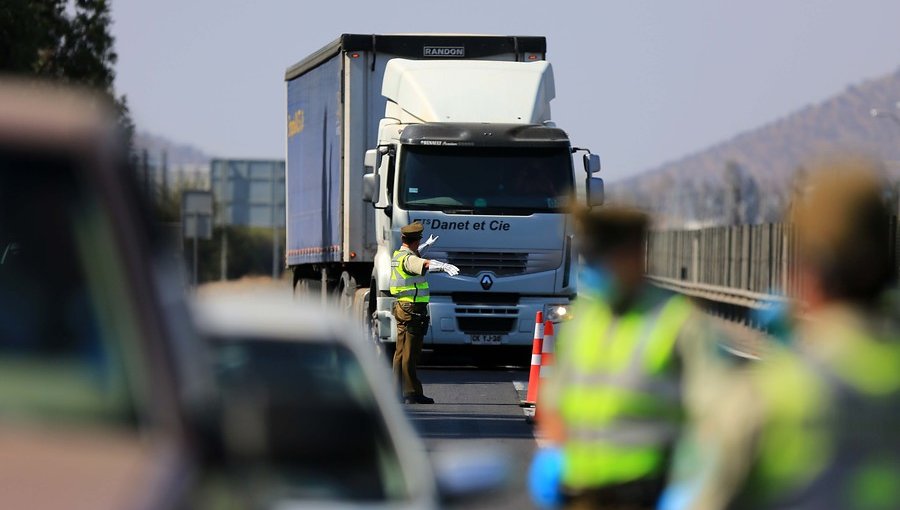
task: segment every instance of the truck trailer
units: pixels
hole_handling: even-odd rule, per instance
[[[400,227],[417,220],[423,223],[427,234],[440,238],[423,256],[448,262],[460,268],[459,276],[429,273],[431,325],[425,337],[425,347],[474,346],[531,346],[536,311],[555,321],[562,320],[576,291],[573,263],[573,228],[564,208],[575,195],[574,149],[566,133],[551,121],[550,102],[555,96],[552,68],[546,60],[546,40],[542,37],[443,35],[345,35],[286,70],[287,95],[286,264],[292,271],[296,290],[320,280],[323,293],[336,294],[345,307],[357,310],[379,343],[390,353],[397,337],[389,288],[391,254],[400,246]],[[602,203],[603,181],[594,175],[600,168],[598,156],[583,150],[587,204]]]

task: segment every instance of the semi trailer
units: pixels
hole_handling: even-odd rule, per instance
[[[573,153],[584,151],[585,198],[590,206],[602,203],[603,180],[593,175],[600,170],[599,156],[572,146],[567,134],[552,123],[549,105],[555,94],[552,68],[546,60],[546,39],[540,37],[441,35],[344,35],[287,70],[286,264],[293,271],[295,289],[307,288],[318,280],[323,293],[337,294],[345,307],[356,309],[376,338],[390,352],[397,336],[389,288],[391,254],[400,246],[400,227],[417,220],[440,239],[423,256],[448,262],[460,268],[459,276],[429,273],[431,325],[425,337],[426,347],[471,346],[531,346],[536,311],[555,321],[562,320],[576,292],[573,255],[573,228],[565,209],[576,193]]]

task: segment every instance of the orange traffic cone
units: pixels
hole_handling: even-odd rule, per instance
[[[554,364],[555,339],[553,323],[550,321],[546,321],[544,327],[544,335],[542,349],[540,372],[540,378],[542,379],[548,377]]]
[[[544,325],[544,336],[542,346],[541,363],[539,373],[539,380],[542,380],[550,376],[554,363],[555,340],[553,323],[547,320]],[[540,420],[540,407],[536,402],[535,409],[535,414],[533,420]]]
[[[542,362],[542,355],[544,332],[543,315],[542,311],[537,311],[535,324],[533,346],[531,360],[531,366],[528,383],[526,399],[520,402],[520,406],[525,407],[533,407],[536,405],[539,387],[540,373]]]

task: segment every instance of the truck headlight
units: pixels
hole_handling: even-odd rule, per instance
[[[552,304],[546,306],[545,316],[546,320],[553,322],[560,322],[572,319],[571,308],[570,304]]]

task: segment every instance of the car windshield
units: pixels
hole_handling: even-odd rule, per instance
[[[411,146],[403,146],[401,160],[398,198],[401,207],[411,210],[442,210],[446,212],[476,212],[522,214],[557,211],[572,192],[573,180],[571,157],[567,147],[533,148]]]
[[[73,159],[67,156],[0,146],[0,420],[31,423],[72,424],[122,428],[135,424],[134,391],[139,388],[131,377],[141,374],[135,362],[140,335],[126,284],[121,253],[114,241],[110,218]]]
[[[397,454],[371,388],[357,359],[349,349],[333,342],[318,343],[239,338],[215,340],[215,367],[221,392],[223,445],[227,460],[222,487],[235,487],[243,494],[255,494],[261,506],[292,500],[385,501],[407,499],[408,492]]]

